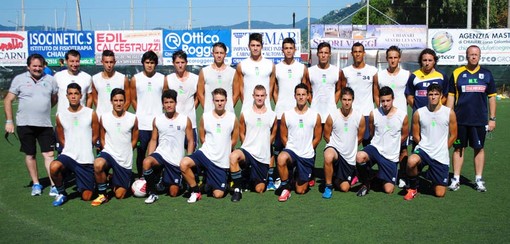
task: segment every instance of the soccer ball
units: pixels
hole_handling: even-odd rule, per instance
[[[135,181],[134,182],[131,188],[134,196],[137,197],[145,197],[146,195],[146,181],[143,179],[139,179]]]

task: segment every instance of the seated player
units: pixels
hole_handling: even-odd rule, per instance
[[[102,114],[100,118],[100,142],[103,149],[94,162],[94,173],[96,181],[98,196],[91,204],[93,206],[98,206],[108,201],[107,190],[108,186],[107,181],[107,175],[110,169],[113,169],[113,176],[109,185],[113,187],[114,196],[118,199],[123,199],[130,186],[132,171],[132,164],[133,150],[136,146],[138,135],[137,119],[135,115],[125,110],[126,94],[124,90],[119,88],[114,88],[111,92],[110,99],[113,109],[113,111]]]

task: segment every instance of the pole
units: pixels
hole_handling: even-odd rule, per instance
[[[251,2],[252,1],[248,0],[248,29],[251,29]]]
[[[370,2],[369,4],[370,0],[367,0],[367,5],[366,3],[367,11],[366,19],[367,19],[366,25],[368,26],[369,24],[369,14]]]
[[[131,0],[130,15],[130,30],[134,30],[134,0]]]
[[[311,21],[310,16],[311,18],[310,8],[310,4],[311,0],[308,0],[307,13],[307,41],[307,47],[309,55],[308,59],[308,63],[311,64],[310,59],[311,61],[311,56],[310,41],[311,23],[310,23]]]
[[[191,30],[192,28],[192,0],[187,1],[189,2],[188,13],[188,30]]]
[[[426,3],[426,24],[428,30],[429,27],[429,0],[427,0]]]
[[[293,28],[295,28],[295,13],[294,11],[292,15],[293,21]]]
[[[25,31],[25,15],[24,4],[24,0],[22,0],[21,13],[22,22],[21,31]]]
[[[77,29],[78,31],[82,31],[81,17],[81,13],[79,0],[76,0],[76,8],[77,24]]]
[[[471,29],[472,27],[472,0],[468,0],[467,3],[467,29]]]

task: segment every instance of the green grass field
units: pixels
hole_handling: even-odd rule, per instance
[[[345,193],[335,192],[331,200],[322,199],[318,184],[305,195],[294,194],[288,202],[280,203],[272,191],[261,194],[246,192],[241,203],[232,203],[229,196],[219,200],[208,198],[191,205],[182,197],[172,198],[160,195],[160,200],[151,205],[144,204],[143,199],[131,197],[123,200],[113,199],[108,203],[99,207],[93,207],[77,198],[72,199],[59,208],[51,205],[53,198],[48,196],[48,188],[38,197],[30,197],[29,177],[24,164],[24,155],[19,152],[19,142],[11,136],[14,146],[9,145],[4,139],[0,140],[1,163],[0,180],[0,243],[96,243],[117,242],[132,243],[136,242],[165,243],[266,243],[270,241],[288,243],[433,243],[504,243],[510,240],[509,188],[510,157],[506,153],[510,139],[510,100],[498,101],[497,118],[497,129],[486,142],[486,154],[487,162],[484,174],[487,184],[488,192],[479,193],[465,183],[474,180],[472,150],[467,150],[463,174],[465,181],[458,192],[448,192],[445,198],[439,199],[423,192],[414,201],[403,201],[403,192],[398,191],[391,195],[373,191],[364,198],[356,197],[355,192]],[[322,168],[322,154],[318,154],[316,168]],[[39,170],[41,176],[46,176],[40,159]],[[318,149],[322,150],[325,144],[321,143]],[[68,188],[69,194],[74,191]]]

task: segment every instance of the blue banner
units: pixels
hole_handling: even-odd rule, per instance
[[[81,65],[95,65],[94,52],[94,31],[76,31],[54,32],[36,32],[30,31],[28,34],[28,51],[29,55],[36,53],[41,54],[46,60],[49,66],[58,66],[58,61],[60,58],[64,58],[66,52],[73,49],[79,51],[81,56]]]
[[[231,40],[230,36],[231,34],[230,30],[163,30],[163,59],[164,65],[172,65],[172,54],[176,51],[180,49],[187,53],[188,60],[188,64],[193,65],[206,65],[213,62],[212,49],[212,45],[217,42],[223,42],[227,47],[227,54],[225,60],[226,63],[230,63],[231,53],[230,55]]]

